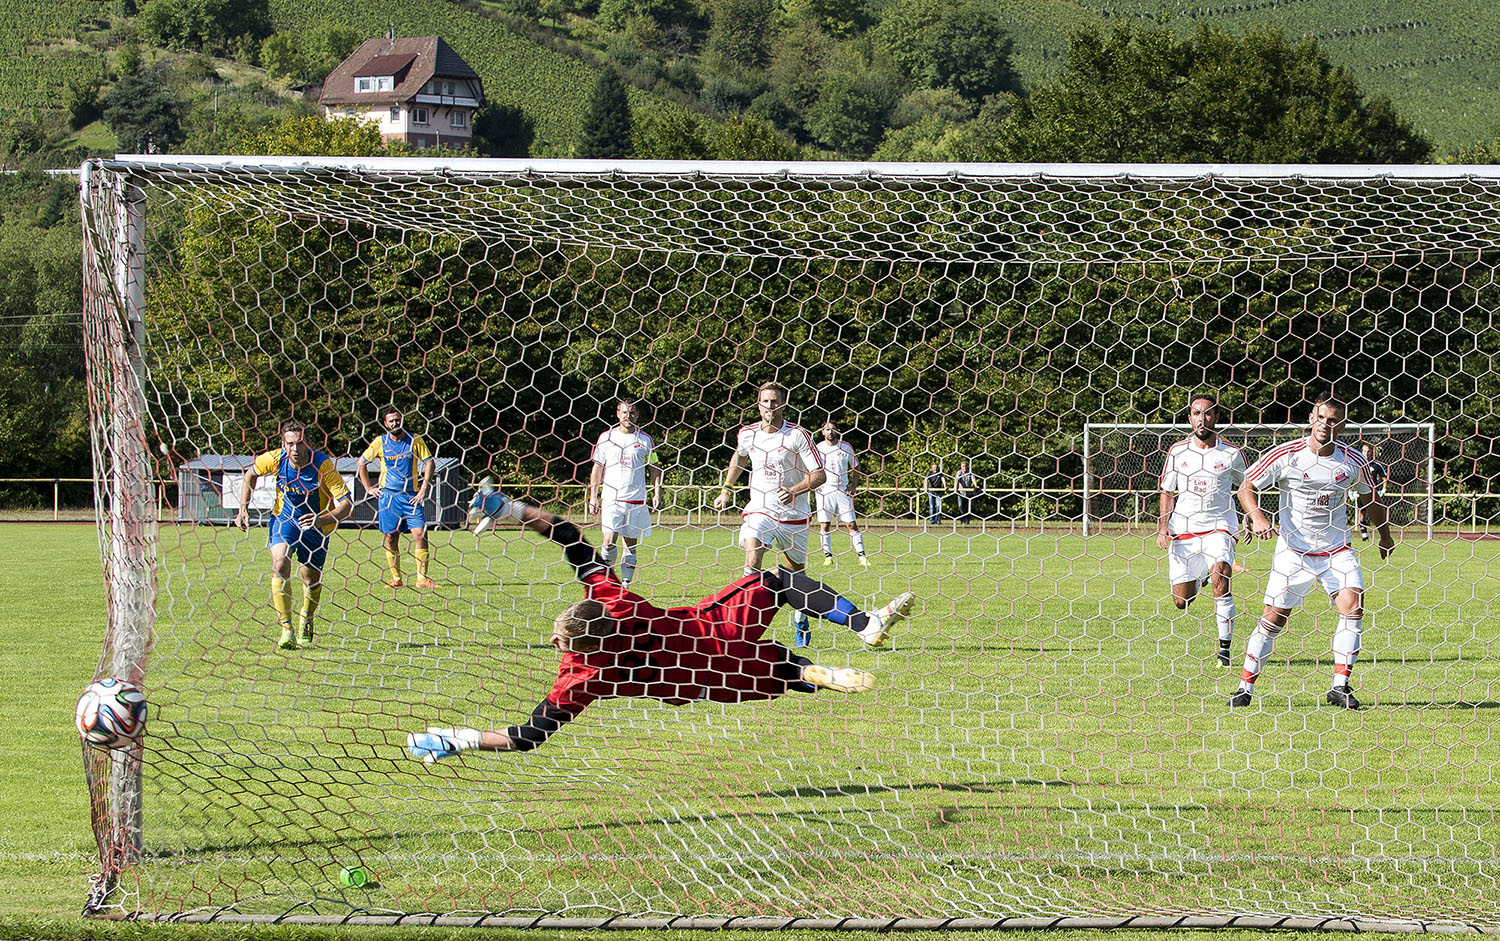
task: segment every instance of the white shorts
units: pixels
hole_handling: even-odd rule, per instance
[[[1183,583],[1201,583],[1209,574],[1213,566],[1218,563],[1232,566],[1235,553],[1235,539],[1225,532],[1211,532],[1199,536],[1178,539],[1174,538],[1169,547],[1169,570],[1170,584],[1174,586]]]
[[[840,521],[846,523],[853,522],[856,518],[851,494],[841,491],[828,494],[817,494],[817,518],[820,523],[827,523],[836,518]]]
[[[607,533],[612,532],[626,538],[639,539],[649,537],[652,530],[651,512],[645,504],[632,504],[613,502],[602,505],[600,516],[601,529]]]
[[[783,552],[788,560],[799,565],[805,565],[807,559],[808,537],[808,526],[805,521],[798,523],[785,523],[759,513],[744,517],[738,540],[742,546],[752,538],[767,548]]]
[[[1353,550],[1347,548],[1330,555],[1305,555],[1288,548],[1283,541],[1278,540],[1265,592],[1265,604],[1289,610],[1301,605],[1317,583],[1330,595],[1347,588],[1363,589],[1364,585],[1357,555]]]

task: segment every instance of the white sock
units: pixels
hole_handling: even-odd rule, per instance
[[[825,555],[832,555],[832,536],[831,532],[820,532],[820,543]]]
[[[1353,617],[1341,615],[1333,640],[1333,653],[1335,662],[1333,684],[1334,688],[1346,687],[1349,681],[1349,677],[1357,661],[1362,639],[1362,617]]]
[[[618,546],[613,542],[602,547],[600,551],[600,555],[606,566],[613,567],[616,559]]]
[[[468,750],[478,747],[480,743],[480,731],[470,728],[451,728],[429,727],[428,732],[448,739],[458,746],[460,751]]]
[[[1235,602],[1232,594],[1214,599],[1214,607],[1219,639],[1224,640],[1232,639],[1233,634],[1234,620],[1236,613]]]
[[[1281,632],[1282,628],[1272,626],[1270,622],[1261,618],[1246,645],[1246,652],[1240,686],[1241,690],[1252,691],[1256,680],[1261,671],[1264,660],[1270,656],[1273,650],[1276,636]]]
[[[850,534],[851,541],[858,554],[865,555],[865,547],[862,532],[855,531]]]
[[[632,581],[636,573],[637,563],[637,555],[634,548],[627,547],[621,560],[620,573],[620,577],[623,582],[628,582]]]

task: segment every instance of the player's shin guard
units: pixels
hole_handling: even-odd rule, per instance
[[[313,619],[321,600],[322,587],[320,583],[305,588],[304,594],[300,611],[299,622],[300,635],[303,642],[310,642],[312,638],[312,629]]]
[[[279,626],[284,630],[290,630],[292,622],[292,594],[284,578],[272,577],[271,582],[271,601],[277,616]]]
[[[1215,598],[1214,603],[1215,616],[1219,640],[1225,640],[1231,639],[1233,635],[1234,620],[1236,615],[1235,601],[1232,594],[1221,597]]]
[[[1333,640],[1334,669],[1333,688],[1347,687],[1360,650],[1362,638],[1362,616],[1353,616],[1341,615]]]
[[[397,552],[387,549],[385,555],[389,572],[393,581],[402,579],[399,554]]]
[[[414,548],[413,553],[418,577],[423,579],[427,578],[431,550],[425,546],[421,548]]]
[[[833,553],[832,532],[820,532],[819,536],[822,549],[825,556],[831,556]]]
[[[609,543],[602,546],[599,553],[605,565],[612,568],[616,562],[618,554],[618,545],[615,543]]]
[[[819,617],[839,625],[846,625],[858,633],[867,626],[868,616],[853,603],[822,583],[800,572],[794,572],[784,567],[779,567],[774,574],[779,586],[778,597],[781,602],[801,612]]]
[[[864,555],[866,551],[862,532],[853,531],[850,536],[852,544],[856,551],[860,555]]]
[[[637,570],[638,558],[635,548],[627,547],[621,559],[620,571],[619,576],[623,582],[630,583],[634,578]]]
[[[1258,622],[1256,627],[1246,645],[1246,653],[1240,686],[1242,690],[1251,691],[1262,668],[1263,663],[1272,653],[1276,637],[1282,629],[1266,619],[1262,618]]]

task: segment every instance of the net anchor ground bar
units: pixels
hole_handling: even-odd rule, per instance
[[[644,917],[621,915],[595,917],[539,916],[414,914],[280,915],[227,913],[217,910],[140,917],[133,920],[163,922],[397,927],[416,925],[442,927],[559,930],[748,930],[771,931],[796,930],[902,932],[1073,929],[1094,930],[1127,929],[1166,930],[1234,929],[1323,931],[1342,933],[1425,934],[1500,936],[1500,926],[1370,919],[1351,917],[1228,915],[1105,916],[902,918],[821,918],[786,916],[690,916]]]

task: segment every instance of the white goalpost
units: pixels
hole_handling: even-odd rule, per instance
[[[1119,503],[1145,497],[1153,503],[1145,515],[1154,526],[1156,518],[1155,500],[1166,449],[1192,431],[1187,424],[1158,423],[1087,422],[1083,429],[1082,528],[1084,536],[1110,518],[1136,526],[1142,521],[1142,511],[1138,503],[1122,514]],[[1348,422],[1343,437],[1346,442],[1371,444],[1388,475],[1383,497],[1407,510],[1396,514],[1392,521],[1401,526],[1425,526],[1425,539],[1434,538],[1436,423]],[[1307,434],[1306,424],[1240,425],[1230,423],[1219,429],[1223,439],[1242,448],[1248,463],[1276,444]]]
[[[82,167],[86,349],[99,542],[109,610],[98,674],[142,685],[152,709],[143,739],[122,750],[83,746],[100,863],[85,912],[103,917],[370,924],[824,928],[1222,926],[1492,932],[1500,929],[1498,661],[1487,626],[1500,462],[1494,310],[1500,307],[1500,168],[809,164],[128,156]],[[1361,554],[1367,584],[1357,713],[1320,705],[1332,667],[1329,614],[1295,613],[1247,709],[1227,708],[1237,677],[1218,664],[1212,610],[1174,608],[1159,555],[1133,535],[1190,392],[1212,389],[1237,420],[1223,432],[1253,455],[1301,433],[1312,395],[1332,390],[1358,419],[1345,438],[1375,446],[1402,539],[1388,561]],[[767,594],[725,615],[744,592],[743,487],[721,513],[712,504],[770,380],[811,439],[827,421],[858,456],[848,520],[808,523],[812,592]],[[612,596],[597,651],[559,634],[586,594],[615,590],[561,520],[597,547],[602,531],[582,498],[623,398],[634,399],[670,497],[640,541],[630,598]],[[465,517],[484,480],[560,521],[473,534]],[[430,728],[490,732],[523,750],[465,750],[426,764],[407,745]],[[917,599],[887,647],[871,650],[851,627],[908,591]],[[387,458],[420,436],[435,476],[421,505]],[[259,456],[259,476],[283,481],[280,505],[252,498],[246,532],[234,527],[243,480]],[[325,537],[280,528],[294,506],[344,505]],[[801,660],[874,678],[843,690],[806,681]],[[301,466],[283,451],[287,426],[316,452]],[[826,615],[800,636],[783,601]],[[1462,532],[1441,524],[1450,498],[1466,501]]]

